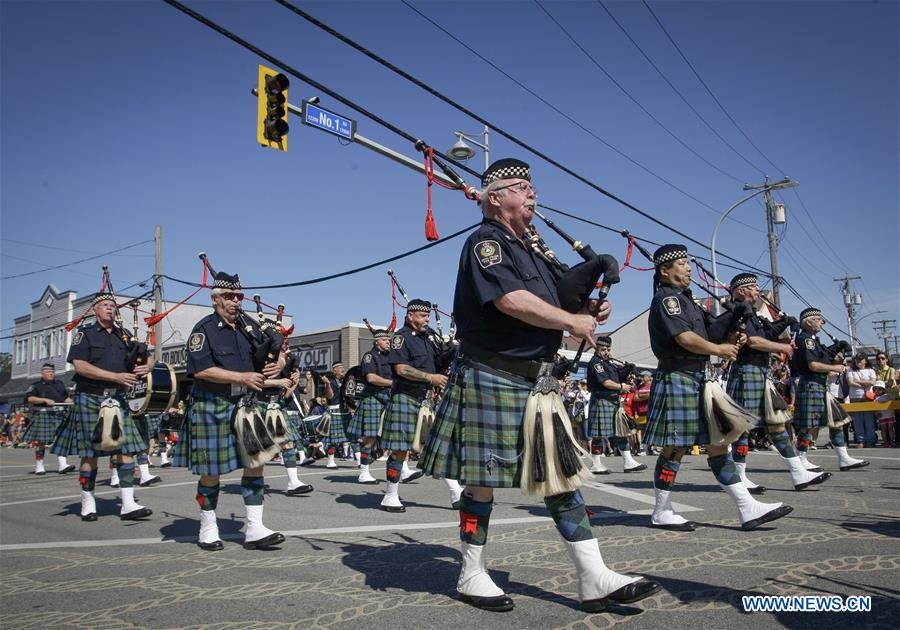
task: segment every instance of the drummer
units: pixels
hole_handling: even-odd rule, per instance
[[[65,413],[65,408],[58,405],[58,403],[70,404],[72,400],[64,384],[55,378],[55,366],[49,362],[42,365],[40,380],[32,384],[26,394],[26,402],[33,407],[31,421],[22,439],[23,442],[33,444],[35,451],[35,475],[45,475],[44,459],[46,444],[53,442],[53,437]],[[75,466],[68,463],[65,455],[58,455],[58,474],[64,474],[74,470]]]

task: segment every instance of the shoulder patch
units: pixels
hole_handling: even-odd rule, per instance
[[[814,350],[816,345],[814,339],[810,337],[809,337],[805,339],[805,345],[808,350]]]
[[[362,362],[368,364],[366,363],[371,363],[373,359],[373,355],[370,353],[366,353],[363,357],[363,358]]]
[[[474,250],[475,254],[479,261],[480,266],[485,269],[491,266],[498,264],[502,262],[502,253],[498,242],[494,240],[486,240],[480,242],[475,245]]]
[[[680,302],[677,297],[670,296],[663,299],[663,304],[666,310],[669,315],[680,315],[682,311],[681,308]]]
[[[188,342],[188,348],[190,352],[199,352],[204,347],[205,341],[205,334],[198,332],[191,335]]]
[[[78,345],[80,344],[83,339],[84,335],[84,334],[81,330],[77,331],[73,337],[72,344],[73,346]]]
[[[603,372],[604,371],[603,366],[601,362],[597,362],[594,366],[594,369],[598,374]]]
[[[404,340],[403,336],[399,334],[395,334],[391,339],[391,348],[398,350],[402,348],[404,344]]]

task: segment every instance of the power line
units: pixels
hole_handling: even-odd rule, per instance
[[[6,238],[2,238],[0,241],[35,247],[60,251],[65,251],[83,254],[97,254],[97,251],[82,250],[48,245],[40,243],[35,243]],[[153,254],[138,254],[128,255],[120,254],[121,256],[138,257],[153,257]]]
[[[97,259],[145,244],[154,242],[153,239],[148,239],[120,248],[106,252],[93,256],[75,261],[39,270],[1,277],[4,280],[33,275],[51,270],[55,270],[82,263]]]
[[[828,240],[820,230],[817,223],[813,218],[796,188],[792,190],[800,203],[801,207],[815,230],[821,238],[822,242],[828,242]],[[832,251],[831,256],[825,256],[831,260],[832,255],[840,264],[840,266],[836,265],[839,269],[843,270],[852,271],[849,266],[841,259],[837,251]]]
[[[725,108],[696,70],[655,13],[649,5],[646,0],[641,0],[643,4],[659,26],[670,42],[707,92],[726,116],[743,136],[764,159],[774,168],[783,174],[785,172],[774,164],[766,155],[750,138]],[[765,174],[763,170],[753,164],[745,157],[739,153],[743,159],[757,169],[760,173]]]

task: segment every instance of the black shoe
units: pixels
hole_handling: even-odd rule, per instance
[[[460,508],[460,501],[458,500],[451,503],[451,508],[458,511]]]
[[[686,521],[685,523],[677,524],[655,524],[651,523],[652,528],[662,529],[671,531],[688,532],[695,531],[697,524],[692,521]]]
[[[118,483],[113,483],[111,482],[110,481],[109,486],[114,488],[118,488],[120,487]]]
[[[798,491],[802,490],[812,485],[817,485],[822,483],[831,477],[832,473],[828,472],[824,472],[819,475],[813,479],[808,482],[800,484],[795,486],[795,490]]]
[[[590,471],[595,475],[610,475],[611,471],[607,469],[608,470],[600,471]]]
[[[382,505],[381,508],[383,510],[390,513],[404,513],[406,510],[405,506],[386,506]]]
[[[38,476],[42,476],[46,474],[46,471],[42,471],[40,472],[35,472],[34,474]]]
[[[642,471],[647,469],[647,465],[643,464],[639,464],[638,466],[630,468],[625,468],[624,471],[626,473],[630,473]]]
[[[139,482],[139,487],[148,487],[154,484],[161,482],[163,480],[158,476],[154,476],[145,481]]]
[[[224,545],[221,540],[217,540],[211,543],[197,542],[199,548],[205,551],[219,551],[224,549]]]
[[[747,486],[748,492],[752,495],[760,495],[765,494],[766,490],[765,486],[758,485],[752,488]]]
[[[120,514],[120,520],[136,520],[148,517],[152,514],[152,509],[145,507],[143,507],[128,513],[124,514]]]
[[[303,462],[299,464],[299,466],[303,466],[305,467],[314,465],[316,462],[314,458],[308,458],[303,461]]]
[[[65,467],[65,468],[58,470],[58,474],[65,474],[75,470],[76,466],[70,464]]]
[[[506,612],[511,611],[514,607],[514,603],[512,599],[506,595],[502,595],[490,597],[483,597],[460,594],[459,597],[460,601],[467,603],[477,608],[494,612]]]
[[[792,507],[787,505],[783,505],[757,518],[742,524],[741,526],[743,531],[749,531],[754,529],[765,523],[779,519],[789,514],[793,511]]]
[[[622,603],[633,603],[645,598],[659,591],[661,587],[660,584],[642,577],[640,580],[626,585],[610,594],[606,597],[582,602],[580,606],[582,611],[592,613],[602,612],[606,609],[609,602]]]
[[[244,542],[243,547],[248,550],[263,549],[279,545],[285,541],[285,537],[279,532],[274,532],[274,533],[259,540],[248,542]]]
[[[285,493],[286,496],[299,496],[305,494],[311,493],[315,489],[310,485],[306,484],[298,487],[294,489],[287,490]]]
[[[96,513],[90,513],[85,515],[81,515],[81,520],[87,522],[93,522],[98,520]]]
[[[165,462],[160,465],[161,468],[167,468],[172,466],[172,463],[170,462]]]
[[[408,483],[413,481],[423,476],[425,471],[420,470],[416,470],[405,478],[401,479],[401,483]]]
[[[863,460],[849,466],[841,466],[839,471],[848,471],[854,469],[862,468],[870,465],[870,462],[866,460]]]

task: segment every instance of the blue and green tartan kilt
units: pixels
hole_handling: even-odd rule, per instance
[[[123,443],[117,451],[102,451],[94,449],[91,440],[93,432],[98,422],[100,408],[105,397],[77,391],[74,396],[74,403],[63,421],[59,425],[51,452],[61,456],[76,455],[83,457],[98,457],[119,454],[130,455],[145,451],[148,447],[147,441],[143,438],[123,396],[115,397],[120,405],[120,416],[123,435]]]
[[[173,465],[177,467],[188,467],[194,473],[200,475],[221,475],[242,468],[232,427],[236,404],[226,397],[194,389],[191,394],[185,414],[185,420],[175,453]]]
[[[294,446],[299,446],[302,441],[301,425],[302,421],[298,412],[286,411],[285,414],[287,421],[287,427],[288,433],[286,442],[293,442]]]
[[[65,418],[66,412],[56,411],[51,407],[35,407],[33,410],[30,423],[22,437],[22,442],[29,443],[48,444],[52,442],[59,426]]]
[[[436,478],[456,479],[464,486],[504,488],[518,487],[521,475],[522,437],[523,414],[532,385],[523,380],[500,375],[477,364],[468,362],[454,365],[453,374],[436,413],[435,424],[419,465],[427,474]]]
[[[768,368],[746,364],[733,364],[730,370],[726,387],[726,392],[739,404],[759,418],[756,427],[766,427],[765,412],[765,396]]]
[[[701,402],[702,387],[704,380],[704,372],[656,371],[650,393],[647,424],[645,428],[645,439],[648,444],[662,447],[669,446],[689,447],[695,444],[704,445],[709,443],[709,431],[706,422],[702,417]]]
[[[813,429],[827,426],[826,397],[826,384],[800,377],[797,388],[795,402],[795,409],[793,419],[794,429]]]
[[[384,389],[361,399],[354,415],[347,429],[347,433],[354,438],[377,437],[382,412],[390,405],[390,389]]]
[[[347,435],[346,428],[349,418],[349,414],[340,411],[340,406],[328,406],[331,417],[329,428],[329,434],[325,441],[327,445],[336,447],[345,442],[348,442],[352,439]]]
[[[614,419],[618,403],[604,399],[592,395],[589,405],[588,419],[585,433],[589,438],[602,437],[613,437],[615,434]]]
[[[415,435],[415,431],[422,400],[415,397],[401,393],[394,393],[390,399],[390,403],[385,412],[381,443],[382,448],[386,450],[399,451],[411,450]]]
[[[145,416],[146,420],[148,433],[148,437],[152,439],[156,439],[159,433],[160,419],[160,414],[154,414]]]

